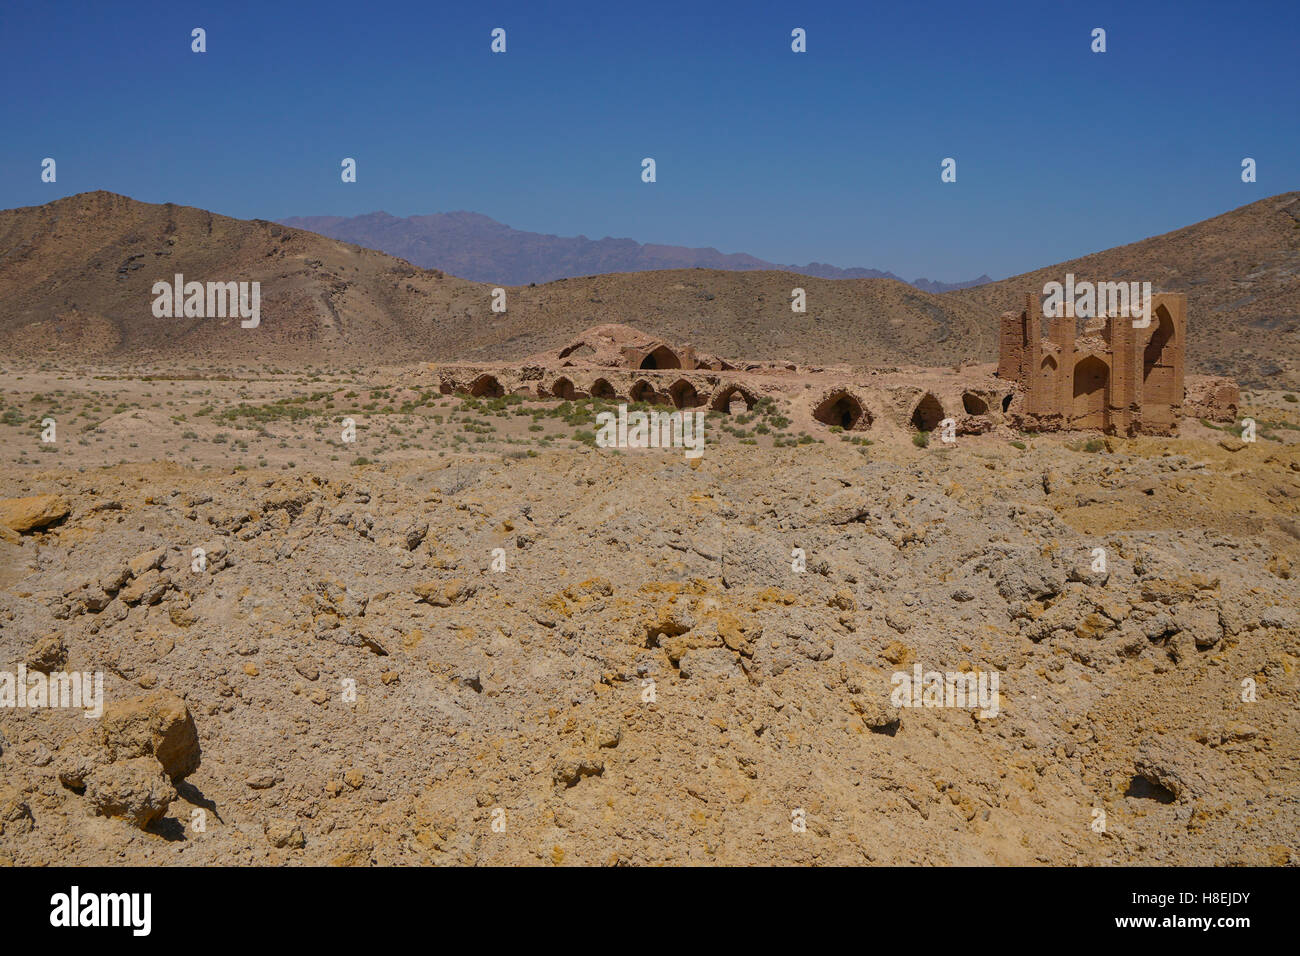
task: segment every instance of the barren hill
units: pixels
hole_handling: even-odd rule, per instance
[[[1300,380],[1300,191],[1274,196],[1181,229],[982,286],[949,293],[942,298],[974,305],[981,311],[996,314],[1019,305],[1024,292],[1073,272],[1077,279],[1150,281],[1154,291],[1186,292],[1189,300],[1189,366],[1197,371],[1229,374],[1248,385],[1295,386]]]
[[[322,360],[333,354],[340,362],[416,356],[431,351],[444,335],[452,310],[467,309],[478,297],[473,284],[416,269],[400,260],[264,221],[242,221],[183,206],[146,204],[105,191],[76,195],[41,206],[0,211],[0,340],[9,354],[207,360]],[[189,281],[261,281],[261,327],[243,330],[236,319],[154,318],[152,285],[180,273]],[[436,310],[425,307],[430,298],[440,305]]]
[[[808,361],[893,362],[910,357],[942,362],[956,361],[983,337],[984,351],[991,347],[992,324],[971,305],[944,300],[892,280],[824,280],[777,272],[682,270],[601,276],[509,289],[505,315],[491,312],[492,287],[417,268],[402,260],[274,223],[233,219],[189,207],[149,204],[102,191],[69,197],[49,204],[0,212],[0,343],[10,355],[201,361],[384,363],[430,359],[518,357],[555,346],[583,328],[603,322],[622,322],[695,343],[720,354]],[[152,284],[178,273],[197,281],[261,281],[263,319],[258,329],[241,329],[236,319],[154,318]],[[790,311],[791,289],[806,288],[810,307],[805,315]]]
[[[979,287],[935,295],[889,279],[821,279],[787,272],[686,269],[602,275],[507,289],[507,313],[491,312],[492,286],[417,268],[403,260],[275,223],[232,219],[189,207],[145,203],[98,191],[0,213],[0,348],[13,357],[75,357],[193,363],[258,362],[370,365],[415,361],[513,359],[558,346],[585,327],[610,322],[626,324],[728,357],[780,359],[807,364],[944,364],[996,358],[997,315],[1018,305],[1024,292],[1072,271],[1080,279],[1150,280],[1155,290],[1188,292],[1191,309],[1190,367],[1193,371],[1230,373],[1247,383],[1292,386],[1300,379],[1300,281],[1300,192],[1276,196],[1180,230]],[[241,329],[237,319],[154,318],[152,284],[178,273],[198,281],[261,281],[263,321],[258,329]],[[791,290],[806,289],[807,313],[791,312]]]

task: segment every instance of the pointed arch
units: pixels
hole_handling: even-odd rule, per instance
[[[487,397],[496,398],[504,396],[504,389],[499,381],[495,376],[488,374],[482,374],[473,381],[469,388],[470,395],[476,397]]]
[[[710,406],[713,410],[732,415],[742,414],[753,409],[757,402],[757,398],[755,394],[738,384],[731,384],[717,391],[710,402]]]
[[[639,368],[644,370],[667,369],[678,369],[682,368],[680,359],[674,351],[665,345],[660,345],[644,356],[640,363]]]
[[[1110,387],[1110,367],[1097,355],[1088,355],[1075,366],[1074,374],[1071,425],[1076,428],[1104,429],[1106,425],[1106,410]]]
[[[551,394],[554,398],[571,401],[577,398],[578,394],[573,382],[568,378],[564,376],[560,376],[553,381],[549,390]]]
[[[975,416],[980,416],[987,415],[989,410],[987,401],[976,393],[968,391],[963,393],[962,400],[964,410],[968,415]]]
[[[631,401],[652,404],[663,404],[662,396],[657,392],[652,384],[644,379],[640,379],[635,382],[630,390],[629,395]]]
[[[837,390],[822,400],[812,411],[814,419],[828,426],[837,426],[847,431],[859,428],[869,428],[874,420],[866,407],[857,397],[845,390]]]
[[[914,407],[910,419],[912,426],[919,431],[928,432],[932,431],[947,417],[942,405],[932,393],[926,392]]]
[[[693,384],[688,379],[680,379],[670,386],[668,394],[674,407],[681,409],[698,407],[704,403]]]
[[[1177,345],[1175,324],[1168,309],[1162,304],[1155,311],[1153,318],[1155,327],[1143,352],[1143,377],[1142,391],[1143,403],[1149,409],[1145,417],[1155,418],[1155,407],[1179,404],[1183,397],[1176,393],[1178,380],[1175,355]]]

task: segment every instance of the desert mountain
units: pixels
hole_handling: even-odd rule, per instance
[[[475,281],[518,286],[600,274],[695,268],[735,271],[776,270],[829,279],[874,278],[906,281],[890,272],[866,268],[844,269],[816,262],[803,266],[774,264],[746,254],[724,254],[715,249],[639,243],[631,239],[566,237],[516,230],[479,213],[457,212],[399,218],[382,211],[354,217],[293,217],[280,223],[400,257],[422,268],[435,269]],[[925,291],[939,293],[990,281],[987,275],[967,282],[947,283],[918,278],[909,284]]]
[[[807,364],[948,364],[996,359],[998,314],[1019,304],[1024,291],[1071,272],[1083,280],[1150,280],[1156,291],[1185,291],[1190,298],[1190,370],[1234,374],[1242,383],[1294,387],[1300,380],[1300,192],[1276,196],[1180,230],[987,285],[936,295],[891,279],[822,279],[788,272],[687,269],[600,275],[508,289],[506,314],[491,312],[492,286],[418,268],[401,259],[277,223],[233,219],[190,207],[148,204],[103,191],[0,212],[0,350],[8,356],[34,358],[57,356],[195,363],[242,362],[381,364],[426,360],[509,360],[558,346],[587,326],[620,322],[728,357],[780,359]],[[188,280],[262,282],[261,326],[242,330],[237,319],[154,318],[152,285],[179,273]],[[808,312],[791,313],[789,296],[796,286],[807,290]]]
[[[189,207],[148,204],[103,191],[76,195],[41,206],[0,211],[0,340],[11,354],[69,353],[96,357],[129,357],[191,360],[321,360],[328,357],[361,363],[429,354],[447,338],[453,312],[471,309],[480,295],[474,284],[417,269],[392,257],[264,221],[241,221]],[[260,281],[262,322],[257,329],[242,329],[237,319],[157,318],[152,314],[153,284],[179,274],[196,281]],[[433,299],[439,308],[424,308]]]
[[[419,360],[514,358],[553,347],[587,326],[608,322],[636,325],[728,356],[778,358],[802,362],[894,363],[910,356],[946,363],[993,347],[993,322],[974,308],[886,279],[827,280],[770,271],[733,272],[690,269],[598,276],[509,289],[506,314],[491,312],[492,287],[417,268],[398,258],[275,223],[237,220],[190,207],[141,203],[113,193],[94,192],[0,213],[0,341],[7,354],[32,357],[50,355],[187,361],[394,363]],[[187,281],[261,281],[261,326],[244,330],[234,318],[154,318],[152,285],[180,273]],[[790,296],[794,287],[804,287],[812,304],[807,314],[791,313]]]

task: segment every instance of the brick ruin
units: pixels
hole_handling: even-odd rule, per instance
[[[1060,316],[1051,319],[1044,337],[1041,301],[1037,294],[1027,293],[1023,311],[1002,314],[997,377],[1016,383],[1022,393],[1018,409],[1021,427],[1035,431],[1094,430],[1125,436],[1140,434],[1172,435],[1184,413],[1219,420],[1234,419],[1239,401],[1237,385],[1226,378],[1186,377],[1187,303],[1185,293],[1158,293],[1152,296],[1150,321],[1146,328],[1137,327],[1131,317],[1102,316],[1086,321],[1081,330],[1070,303],[1065,303]]]
[[[624,325],[602,325],[587,329],[568,344],[515,363],[458,363],[432,366],[441,392],[492,398],[514,393],[543,400],[576,400],[592,397],[611,402],[640,402],[683,409],[702,408],[730,415],[745,414],[763,397],[772,398],[796,425],[888,434],[933,431],[943,419],[953,418],[958,434],[978,434],[998,430],[1096,430],[1119,434],[1172,434],[1182,413],[1223,421],[1236,416],[1237,386],[1228,379],[1185,377],[1186,297],[1165,294],[1154,296],[1152,328],[1139,331],[1126,322],[1092,322],[1077,336],[1075,320],[1055,320],[1044,340],[1038,297],[1027,295],[1025,311],[1002,316],[1000,360],[997,366],[969,364],[948,368],[915,367],[803,366],[785,362],[728,360],[658,338]]]

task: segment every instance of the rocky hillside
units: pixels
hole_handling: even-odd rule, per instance
[[[480,296],[472,284],[419,270],[400,260],[268,222],[235,220],[190,207],[146,204],[104,191],[73,196],[42,206],[0,211],[0,341],[10,355],[52,358],[153,357],[189,362],[224,359],[233,361],[366,360],[434,352],[436,344],[466,331],[452,316],[468,314]],[[262,325],[244,330],[234,319],[157,318],[152,314],[153,284],[178,274],[197,281],[260,281]],[[424,308],[432,298],[440,308]]]
[[[0,213],[0,347],[15,358],[260,363],[380,364],[427,360],[513,359],[557,346],[586,327],[611,322],[626,324],[728,357],[786,360],[806,364],[948,365],[966,360],[995,361],[998,314],[1017,305],[1024,291],[1072,271],[1078,278],[1149,280],[1157,290],[1185,291],[1190,297],[1190,370],[1230,374],[1247,384],[1295,387],[1300,377],[1300,192],[1274,197],[1181,230],[987,285],[936,295],[890,279],[820,279],[788,272],[693,269],[608,274],[507,289],[507,312],[492,312],[492,286],[418,268],[401,259],[275,223],[232,219],[189,207],[147,204],[100,191]],[[154,318],[152,284],[177,273],[202,281],[261,281],[263,324],[249,331],[233,319]],[[807,312],[790,311],[791,291],[806,290]]]
[[[0,344],[14,356],[248,362],[388,363],[426,359],[516,358],[557,345],[580,330],[606,321],[631,324],[729,356],[788,358],[793,361],[895,362],[910,355],[938,362],[958,361],[977,342],[987,351],[991,326],[976,309],[888,280],[823,280],[783,273],[686,270],[596,276],[508,290],[506,314],[491,312],[492,287],[417,268],[400,259],[274,223],[231,219],[189,207],[148,204],[100,191],[0,214]],[[177,274],[199,281],[261,281],[262,321],[258,329],[241,329],[236,319],[154,318],[152,284]],[[791,289],[807,289],[808,313],[791,313]]]

